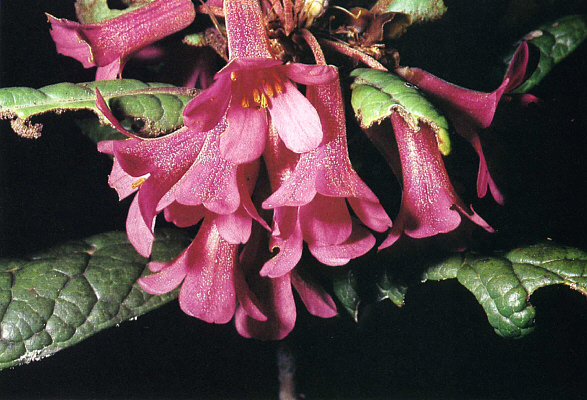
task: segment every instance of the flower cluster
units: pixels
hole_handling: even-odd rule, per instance
[[[396,111],[391,116],[402,171],[397,174],[403,188],[401,208],[390,234],[379,248],[384,248],[392,245],[403,233],[414,238],[423,238],[454,231],[461,224],[463,216],[489,232],[494,232],[488,224],[459,198],[451,183],[443,163],[436,136],[431,126],[420,124],[417,131]],[[467,89],[451,84],[425,71],[415,68],[399,68],[395,71],[409,82],[415,85],[438,105],[449,118],[459,134],[469,141],[479,156],[479,168],[477,182],[477,192],[479,197],[483,197],[489,188],[494,198],[499,204],[503,204],[504,198],[490,175],[481,146],[479,131],[490,126],[498,105],[503,94],[513,90],[524,82],[529,60],[529,52],[527,42],[523,42],[516,51],[501,85],[490,94]],[[390,139],[385,133],[374,131],[371,137],[376,143]],[[379,146],[388,159],[396,156],[395,150],[390,154],[387,146]],[[536,100],[533,96],[527,94],[523,102],[527,103]]]
[[[185,313],[208,322],[226,323],[234,318],[238,332],[247,338],[282,339],[294,328],[296,313],[292,285],[311,314],[326,318],[336,315],[336,306],[329,294],[299,265],[305,244],[317,261],[329,266],[341,266],[371,250],[377,242],[373,232],[391,232],[379,248],[390,246],[403,232],[417,239],[456,230],[463,215],[489,231],[491,227],[460,200],[449,180],[431,127],[414,130],[397,112],[391,115],[399,157],[403,190],[401,209],[394,224],[375,195],[355,172],[349,160],[343,99],[337,67],[327,65],[316,41],[307,30],[301,34],[316,57],[315,65],[279,62],[267,32],[263,11],[268,5],[257,0],[208,1],[201,9],[216,10],[224,19],[229,59],[210,84],[183,109],[184,126],[166,136],[144,139],[124,130],[97,89],[97,108],[128,140],[100,142],[98,150],[115,156],[109,183],[123,199],[135,193],[125,224],[130,242],[143,257],[151,256],[156,216],[162,211],[166,220],[180,227],[199,226],[195,239],[173,262],[165,263],[150,262],[152,274],[138,280],[143,289],[152,294],[164,294],[180,286],[179,305]],[[196,15],[192,0],[156,0],[142,7],[101,23],[82,24],[48,16],[58,52],[78,59],[84,67],[97,66],[96,80],[118,78],[126,61],[146,46],[189,25]],[[527,47],[517,52],[502,86],[489,95],[458,88],[415,68],[395,71],[438,101],[452,120],[457,131],[471,141],[480,158],[478,193],[482,197],[488,185],[498,202],[502,198],[488,172],[476,131],[489,125],[501,95],[522,83],[527,61]],[[305,9],[300,1],[271,2],[277,16],[285,20],[285,33],[308,25],[323,10]],[[289,15],[297,9],[297,19]]]

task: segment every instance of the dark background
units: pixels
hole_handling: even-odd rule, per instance
[[[276,355],[279,345],[289,349],[296,356],[298,390],[308,398],[514,398],[519,399],[582,398],[587,391],[587,300],[579,294],[561,286],[540,289],[531,299],[537,311],[535,332],[523,340],[506,340],[494,334],[481,307],[470,293],[454,281],[413,286],[408,293],[405,306],[399,310],[388,301],[364,308],[358,325],[341,309],[339,316],[326,321],[310,316],[300,304],[296,329],[282,343],[248,340],[238,336],[232,323],[222,326],[207,324],[181,313],[175,301],[136,320],[100,333],[78,345],[39,362],[0,372],[0,398],[276,398],[278,389]],[[496,206],[489,198],[474,202],[475,210],[499,230],[488,239],[490,247],[501,249],[547,240],[587,249],[585,222],[585,143],[587,100],[587,50],[584,44],[531,92],[544,102],[523,112],[513,109],[495,116],[506,128],[496,128],[486,138],[486,153],[496,166],[496,178],[509,200],[504,207]],[[124,227],[128,202],[120,202],[106,183],[112,161],[96,152],[94,144],[81,135],[70,115],[42,117],[45,128],[39,140],[17,138],[6,121],[0,121],[0,256],[17,256],[73,239]],[[513,12],[508,1],[482,1],[446,0],[449,11],[441,21],[414,27],[394,45],[400,52],[403,64],[424,68],[450,81],[479,90],[489,91],[497,86],[504,66],[496,62],[513,42],[540,23],[574,12],[587,12],[582,2],[546,0],[516,2],[518,8],[531,7],[524,13]],[[5,1],[1,2],[0,49],[0,86],[27,86],[36,88],[63,81],[80,82],[93,80],[94,70],[84,70],[77,61],[55,54],[43,12],[74,19],[73,1]],[[475,177],[476,159],[471,150],[463,150],[470,174],[463,173],[457,162],[447,161],[470,187]],[[362,172],[369,183],[379,183],[377,167]],[[397,200],[382,198],[383,203],[396,204]],[[474,198],[470,192],[462,194],[466,201]],[[131,64],[124,76],[133,77]],[[385,193],[385,187],[375,187],[376,192]]]

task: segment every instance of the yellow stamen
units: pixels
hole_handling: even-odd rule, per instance
[[[241,99],[241,104],[243,108],[248,108],[250,104],[249,105],[249,100],[247,96],[243,96],[242,101]]]
[[[261,94],[261,99],[260,104],[261,108],[267,108],[268,106],[268,101],[266,96],[264,95],[266,94]]]
[[[281,84],[280,80],[276,80],[274,84],[275,90],[277,93],[278,94],[282,94],[284,89],[282,85]]]
[[[235,81],[237,80],[237,76],[236,72],[231,72],[230,76],[231,80],[231,81]]]
[[[259,89],[253,89],[253,99],[255,102],[256,103],[260,103],[260,94],[258,90]]]
[[[265,92],[269,98],[273,97],[274,95],[273,89],[271,85],[267,84],[264,85],[265,91]]]
[[[131,187],[133,190],[139,188],[146,180],[146,178],[140,178],[131,185]]]

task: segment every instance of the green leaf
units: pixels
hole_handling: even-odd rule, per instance
[[[144,83],[136,80],[122,79],[123,80],[101,81],[77,84],[69,83],[61,83],[47,86],[40,89],[22,87],[0,88],[0,119],[10,119],[12,127],[21,136],[32,138],[39,137],[42,129],[42,123],[31,123],[31,118],[49,112],[61,113],[65,111],[80,110],[84,109],[93,111],[98,115],[103,123],[107,122],[95,106],[95,97],[94,88],[98,88],[118,119],[130,118],[136,121],[141,121],[143,125],[140,131],[143,136],[158,136],[176,129],[181,126],[183,119],[182,112],[185,105],[199,92],[194,89],[175,87],[169,85],[157,83]]]
[[[157,308],[177,297],[177,290],[161,296],[153,296],[143,291],[136,282],[139,277],[148,274],[147,261],[136,252],[123,232],[111,232],[68,243],[34,255],[26,259],[0,259],[0,369],[38,360],[51,355],[60,350],[73,345],[104,329],[108,328]],[[179,230],[158,231],[153,248],[152,261],[170,261],[189,244],[189,239]]]
[[[403,13],[411,16],[413,22],[425,22],[440,18],[445,13],[447,9],[442,0],[380,0],[373,6],[372,10],[378,14],[390,12]]]
[[[84,24],[98,22],[116,17],[123,14],[127,13],[152,2],[154,0],[124,0],[122,1],[127,7],[123,9],[110,9],[108,6],[107,0],[77,0],[75,4],[76,14],[79,22]]]
[[[547,243],[512,250],[502,254],[491,256],[484,256],[472,253],[463,253],[455,255],[429,268],[423,276],[423,280],[441,280],[455,278],[470,291],[473,293],[487,314],[489,322],[500,336],[511,338],[523,337],[534,330],[535,308],[529,303],[529,298],[538,288],[555,284],[564,284],[587,296],[587,253],[577,249]]]
[[[400,285],[395,282],[389,277],[387,273],[383,273],[379,278],[376,284],[377,290],[377,301],[382,301],[388,299],[392,301],[396,306],[401,307],[405,304],[405,297],[408,288],[406,286]]]
[[[422,121],[432,127],[436,134],[441,152],[446,156],[450,151],[450,141],[448,133],[449,124],[445,117],[423,96],[415,86],[405,81],[400,77],[391,73],[374,69],[367,69],[362,68],[353,70],[350,75],[356,78],[351,86],[352,92],[351,103],[362,129],[368,129],[375,123],[380,123],[394,112],[399,112],[413,130],[419,130],[419,125]]]
[[[587,15],[570,15],[551,23],[543,25],[526,35],[525,40],[534,45],[540,50],[540,58],[536,69],[527,81],[515,90],[514,93],[525,93],[538,84],[552,69],[556,64],[560,62],[574,51],[587,37]],[[505,61],[509,63],[513,55],[513,51]]]
[[[333,292],[340,301],[345,309],[353,318],[358,323],[358,315],[360,300],[357,290],[357,280],[354,272],[350,269],[346,271],[344,271],[336,276],[333,281]]]

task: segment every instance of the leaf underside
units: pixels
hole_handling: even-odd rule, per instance
[[[159,83],[146,83],[130,79],[102,81],[75,84],[71,83],[62,83],[51,85],[38,89],[23,87],[0,88],[0,119],[10,119],[13,129],[22,136],[33,138],[41,135],[42,124],[32,123],[30,118],[50,112],[61,113],[67,111],[90,110],[97,114],[103,123],[107,123],[95,105],[96,96],[93,88],[98,88],[118,119],[127,118],[144,123],[141,132],[144,136],[158,136],[172,131],[180,127],[183,122],[182,111],[186,104],[200,92],[194,89],[176,87]]]
[[[177,297],[177,290],[164,295],[154,296],[143,291],[136,282],[138,278],[149,273],[147,266],[148,261],[137,253],[129,242],[124,232],[111,232],[68,243],[34,255],[26,259],[0,259],[0,369],[42,359],[79,342],[100,331],[155,309]],[[153,248],[152,261],[171,261],[189,243],[189,238],[180,230],[162,230],[157,233]]]
[[[351,76],[356,78],[351,86],[352,91],[351,102],[357,118],[363,128],[368,128],[375,123],[378,123],[390,116],[392,112],[396,111],[400,112],[406,121],[417,126],[419,121],[423,121],[438,129],[448,130],[449,126],[448,122],[438,109],[421,94],[417,88],[396,75],[388,72],[372,69],[359,68],[352,71]],[[412,121],[408,121],[411,117]]]
[[[79,22],[84,24],[98,22],[116,17],[134,10],[148,4],[154,0],[122,0],[122,3],[128,7],[121,9],[113,9],[109,8],[107,0],[77,0],[75,4],[76,14]]]

